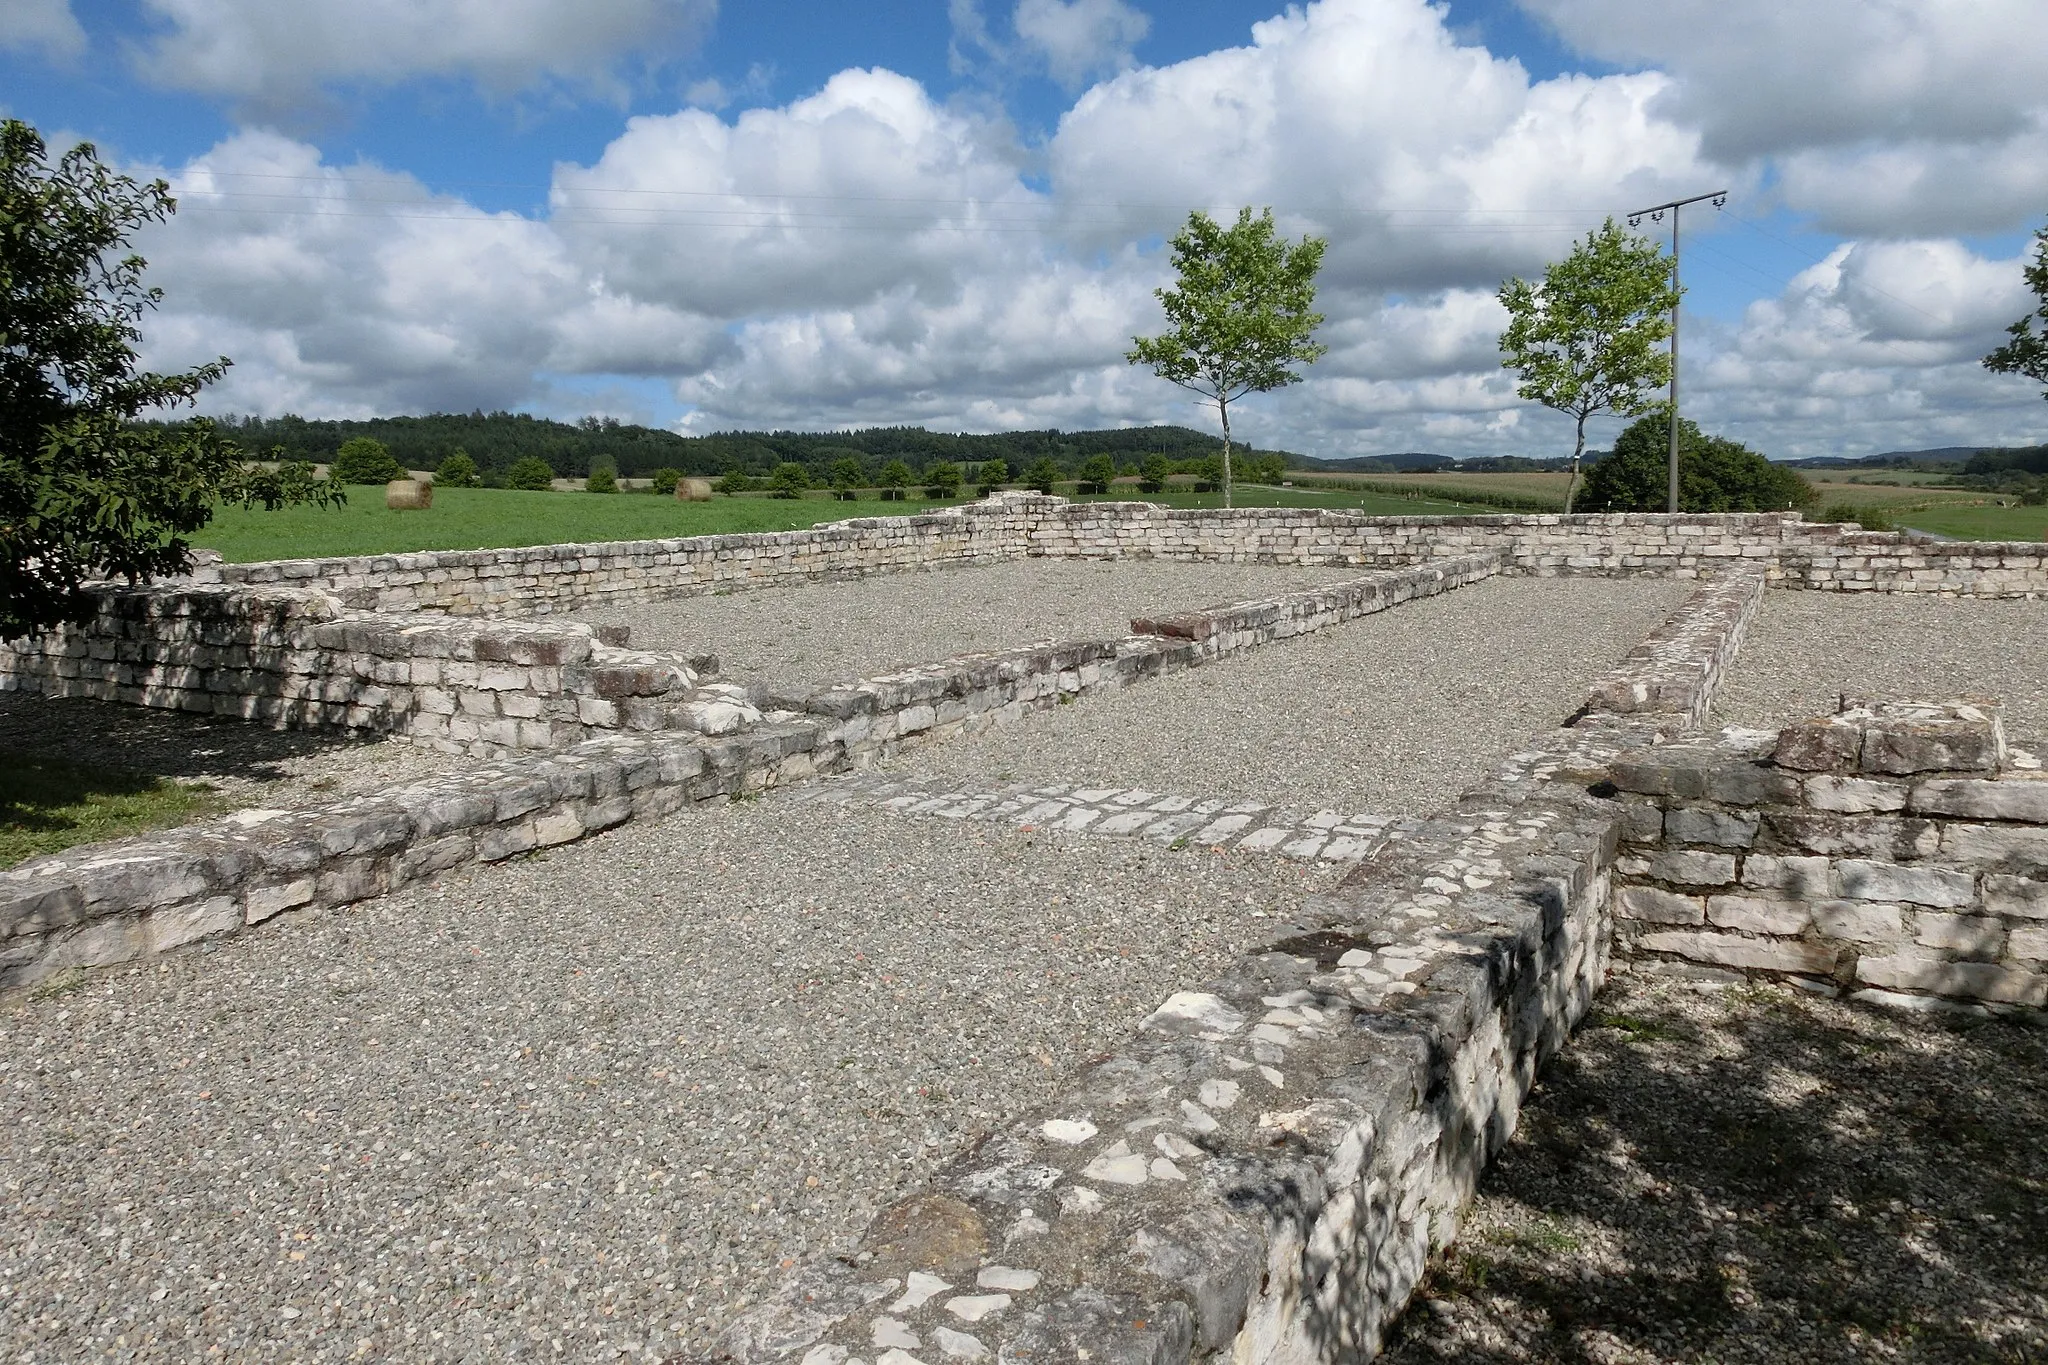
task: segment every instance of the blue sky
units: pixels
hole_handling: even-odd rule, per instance
[[[1294,9],[1222,0],[892,0],[864,5],[653,0],[502,0],[486,23],[452,0],[14,0],[0,15],[0,107],[60,140],[89,136],[123,166],[172,179],[186,210],[142,243],[168,298],[147,332],[150,359],[171,366],[226,353],[237,362],[211,409],[344,415],[487,406],[571,416],[594,410],[690,430],[908,422],[963,429],[1206,421],[1178,392],[1121,362],[1130,334],[1156,326],[1162,238],[1190,208],[1270,203],[1289,228],[1331,238],[1322,302],[1331,352],[1302,385],[1250,403],[1241,421],[1254,439],[1330,456],[1408,449],[1553,454],[1569,423],[1517,400],[1494,352],[1500,279],[1538,271],[1606,213],[1726,184],[1729,209],[1686,211],[1688,411],[1775,454],[1853,453],[1927,445],[2042,439],[2039,395],[1974,363],[2027,305],[2019,265],[2048,202],[2048,59],[2028,36],[2028,0],[1842,7],[1824,0],[1452,0],[1327,0]]]

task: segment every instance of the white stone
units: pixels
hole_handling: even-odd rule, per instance
[[[1238,1082],[1222,1078],[1213,1078],[1203,1082],[1200,1088],[1199,1097],[1202,1105],[1209,1110],[1227,1110],[1235,1105],[1241,1092],[1241,1087]]]
[[[1048,1140],[1070,1146],[1078,1146],[1093,1138],[1099,1130],[1095,1124],[1086,1120],[1050,1119],[1041,1124],[1040,1132]]]
[[[1185,1181],[1186,1176],[1172,1161],[1164,1157],[1152,1158],[1147,1169],[1152,1180],[1175,1181]]]
[[[1194,1144],[1176,1134],[1170,1133],[1160,1133],[1154,1137],[1154,1147],[1167,1157],[1184,1160],[1194,1160],[1202,1157],[1202,1151]]]
[[[900,1349],[891,1349],[884,1352],[877,1360],[877,1365],[926,1365],[923,1361]],[[854,1361],[849,1361],[847,1365],[859,1365]]]
[[[1178,992],[1171,996],[1142,1023],[1141,1028],[1180,1033],[1192,1032],[1212,1039],[1231,1036],[1245,1025],[1245,1016],[1214,994],[1198,992]]]
[[[1147,1178],[1144,1159],[1132,1153],[1127,1141],[1119,1140],[1081,1170],[1081,1177],[1105,1183],[1128,1185],[1142,1185]]]
[[[1012,1302],[1011,1295],[1003,1293],[982,1295],[962,1296],[951,1299],[945,1304],[946,1310],[963,1321],[973,1323],[1009,1307]]]
[[[1183,1100],[1180,1104],[1183,1121],[1189,1130],[1201,1134],[1205,1134],[1216,1131],[1219,1126],[1216,1120],[1206,1110],[1192,1102]]]
[[[821,1344],[811,1348],[801,1359],[800,1365],[845,1365],[849,1354],[845,1347],[829,1344]]]
[[[976,1361],[988,1358],[991,1354],[988,1348],[980,1339],[944,1326],[933,1328],[932,1337],[934,1343],[949,1360]]]
[[[982,1268],[977,1274],[976,1283],[980,1288],[1013,1293],[1027,1292],[1037,1287],[1041,1279],[1040,1273],[1032,1270],[995,1265]]]
[[[888,1307],[891,1313],[911,1312],[921,1307],[931,1298],[954,1287],[951,1283],[925,1272],[913,1271],[907,1276],[905,1292]]]
[[[887,1316],[880,1316],[871,1325],[871,1341],[874,1346],[913,1349],[922,1345],[921,1338],[899,1319]]]
[[[1368,949],[1355,948],[1343,953],[1338,962],[1338,967],[1351,968],[1362,967],[1371,964],[1374,958],[1374,953]]]
[[[1284,1089],[1284,1074],[1270,1066],[1261,1065],[1258,1069],[1262,1077],[1276,1089]]]

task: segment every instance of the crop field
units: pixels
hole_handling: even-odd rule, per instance
[[[347,506],[334,509],[292,508],[273,512],[221,509],[211,524],[193,538],[197,545],[219,551],[230,562],[662,538],[796,529],[849,518],[917,514],[955,505],[960,500],[839,501],[820,491],[796,499],[720,495],[702,504],[634,493],[536,492],[484,489],[437,489],[431,510],[393,512],[385,507],[381,487],[351,487]],[[1353,493],[1240,485],[1233,499],[1238,506],[1324,507],[1383,515],[1448,514],[1464,510],[1446,502]],[[1108,499],[1145,499],[1181,508],[1221,506],[1220,495],[1173,488],[1151,496],[1119,485]]]

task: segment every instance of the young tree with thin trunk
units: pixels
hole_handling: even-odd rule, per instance
[[[1513,277],[1502,285],[1497,297],[1510,314],[1510,323],[1499,340],[1504,365],[1519,375],[1518,395],[1575,418],[1576,436],[1564,510],[1571,512],[1590,418],[1602,413],[1631,418],[1647,411],[1670,379],[1671,356],[1662,347],[1672,334],[1671,314],[1679,293],[1672,283],[1670,261],[1657,244],[1622,230],[1611,217],[1565,258],[1550,265],[1539,284]]]
[[[1324,316],[1313,311],[1314,281],[1327,243],[1309,235],[1294,244],[1278,236],[1270,207],[1255,219],[1247,206],[1228,229],[1197,209],[1171,243],[1178,285],[1154,291],[1165,310],[1171,330],[1154,337],[1134,337],[1128,363],[1149,365],[1159,376],[1187,389],[1218,408],[1223,434],[1222,484],[1225,507],[1231,506],[1229,405],[1238,398],[1300,382],[1292,367],[1312,363],[1328,349],[1310,339]]]
[[[2039,302],[2037,309],[2007,328],[2012,340],[1984,357],[1982,364],[1993,372],[2023,375],[2043,385],[2043,397],[2048,399],[2048,225],[2035,233],[2036,248],[2034,259],[2025,271],[2025,280]],[[2034,330],[2037,317],[2044,324],[2040,333]]]

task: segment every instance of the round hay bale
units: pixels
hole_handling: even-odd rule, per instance
[[[392,510],[426,510],[432,507],[432,483],[424,480],[407,478],[388,481],[386,487],[386,506]]]
[[[675,491],[675,497],[678,501],[707,502],[711,500],[713,491],[711,482],[705,479],[690,477],[677,480]]]

